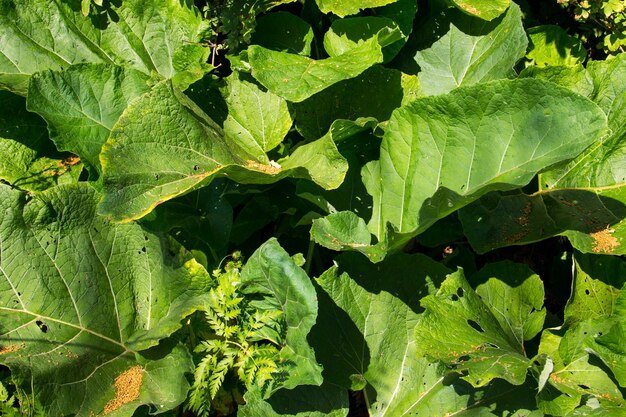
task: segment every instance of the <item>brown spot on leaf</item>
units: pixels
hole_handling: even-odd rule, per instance
[[[246,160],[247,168],[249,168],[254,169],[269,174],[273,175],[278,173],[281,169],[280,166],[270,164],[268,165],[262,164],[258,162],[250,160]]]
[[[549,377],[549,378],[557,383],[564,383],[563,379],[557,375],[555,374],[551,374]]]
[[[479,16],[480,16],[481,13],[480,10],[468,4],[463,3],[459,3],[459,6],[463,9],[469,12],[474,15]]]
[[[78,156],[72,155],[70,156],[69,156],[63,160],[62,160],[61,164],[65,166],[72,166],[77,164],[80,162],[80,158]]]
[[[620,246],[620,242],[613,235],[616,229],[609,228],[608,226],[604,229],[590,234],[590,235],[594,241],[594,246],[592,250],[596,253],[608,253],[612,251]]]
[[[518,242],[524,238],[530,232],[526,231],[521,231],[516,233],[512,233],[504,238],[504,239],[499,240],[502,242],[506,244],[512,244]]]
[[[532,205],[530,201],[528,201],[524,207],[522,211],[522,215],[516,218],[515,217],[516,224],[517,223],[522,226],[526,226],[528,223],[529,216],[532,210]]]
[[[13,345],[1,346],[0,347],[0,355],[11,353],[15,352],[25,347],[25,345],[23,344],[11,344]]]
[[[80,157],[73,155],[71,155],[66,158],[62,160],[58,161],[54,165],[47,169],[43,171],[42,175],[49,176],[59,176],[67,172],[70,167],[75,165],[80,162]]]
[[[116,391],[115,397],[106,404],[104,408],[104,415],[108,414],[116,410],[122,406],[137,399],[140,393],[140,389],[143,377],[143,369],[137,365],[126,370],[117,377],[114,384]]]

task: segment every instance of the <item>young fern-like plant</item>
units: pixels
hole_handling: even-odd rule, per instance
[[[194,351],[201,357],[197,364],[194,374],[194,382],[187,401],[187,407],[201,417],[206,417],[213,408],[226,379],[230,376],[234,376],[248,389],[254,386],[261,388],[265,387],[279,369],[279,349],[276,344],[268,340],[268,334],[276,333],[282,312],[278,310],[261,311],[239,295],[241,260],[236,258],[227,264],[224,271],[216,270],[212,272],[217,285],[209,291],[205,321],[210,330],[209,338],[199,342]]]

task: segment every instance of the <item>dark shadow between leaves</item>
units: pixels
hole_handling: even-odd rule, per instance
[[[233,209],[225,199],[224,194],[230,186],[228,178],[218,178],[208,186],[166,202],[157,206],[152,214],[141,220],[142,227],[148,231],[157,234],[170,234],[189,251],[194,250],[200,251],[207,256],[207,270],[217,267],[221,260],[227,255],[229,237],[233,221]]]
[[[380,122],[388,120],[393,110],[400,106],[403,98],[402,73],[398,71],[374,65],[355,78],[341,81],[329,87],[301,102],[291,105],[295,112],[296,128],[305,138],[311,140],[319,138],[326,134],[334,121],[338,119],[355,120],[360,117],[373,117]]]
[[[274,11],[258,18],[256,22],[256,26],[251,36],[251,44],[259,45],[270,50],[295,54],[302,54],[307,48],[307,38],[310,28],[307,22],[303,20],[295,14],[290,13],[286,11]]]
[[[208,74],[194,83],[185,90],[184,94],[192,100],[197,105],[215,122],[222,128],[228,114],[228,107],[220,91],[225,85],[225,82],[216,80],[213,75]]]
[[[300,413],[315,412],[328,414],[337,410],[338,406],[344,405],[347,406],[348,401],[347,392],[340,387],[329,383],[325,383],[320,386],[301,385],[291,390],[283,389],[279,390],[268,399],[266,401],[278,415],[295,415]]]
[[[58,151],[53,143],[49,138],[47,126],[45,120],[35,113],[27,111],[25,98],[4,90],[0,90],[0,105],[4,109],[0,115],[0,131],[2,131],[2,138],[13,140],[37,152],[36,156],[40,157],[44,156],[57,159],[67,155]]]
[[[528,376],[524,384],[517,386],[509,383],[502,379],[494,379],[486,386],[478,389],[473,387],[467,382],[461,379],[459,374],[455,373],[451,373],[444,378],[443,385],[453,386],[456,393],[461,397],[466,397],[463,408],[455,411],[466,411],[474,409],[488,408],[492,415],[511,415],[516,413],[521,410],[532,410],[536,408],[535,396],[537,392],[536,384],[533,378]]]
[[[116,23],[120,21],[120,15],[114,10],[122,6],[122,0],[104,0],[101,7],[92,2],[89,17],[95,28],[102,30],[106,30],[111,22]]]
[[[382,292],[387,292],[400,300],[416,313],[422,313],[423,309],[418,301],[434,290],[445,280],[446,275],[452,272],[450,269],[422,254],[411,254],[399,253],[391,255],[374,267],[368,262],[363,262],[362,255],[352,252],[347,252],[340,255],[336,260],[341,272],[347,272],[354,281],[370,293],[378,294]]]
[[[347,389],[352,389],[355,378],[363,377],[370,364],[370,352],[363,335],[345,311],[338,307],[326,292],[315,284],[318,298],[318,315],[316,323],[311,330],[307,338],[308,342],[314,349],[317,361],[323,365],[324,369],[322,374],[325,381]]]
[[[583,254],[575,251],[574,258],[576,261],[576,266],[587,275],[592,278],[612,287],[617,291],[623,287],[626,274],[626,264],[622,258],[608,255]],[[587,289],[586,296],[596,298],[596,294]],[[613,309],[608,305],[607,308]]]

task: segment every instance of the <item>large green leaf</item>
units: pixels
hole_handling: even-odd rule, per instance
[[[320,360],[325,365],[324,374],[325,380],[352,390],[362,389],[371,416],[430,416],[443,417],[448,415],[471,416],[499,416],[533,408],[531,386],[513,386],[503,381],[494,381],[483,389],[477,389],[449,372],[440,364],[418,356],[412,330],[421,310],[418,300],[427,294],[436,292],[436,287],[450,270],[422,255],[398,254],[373,267],[356,254],[344,254],[336,259],[337,266],[324,273],[318,280],[322,288],[318,293],[320,312],[311,339]]]
[[[145,352],[181,327],[181,319],[203,305],[203,298],[210,279],[206,271],[185,252],[165,238],[146,232],[138,224],[114,225],[95,214],[97,195],[90,186],[84,184],[51,188],[29,200],[27,195],[0,185],[0,204],[4,214],[0,221],[0,239],[2,243],[0,293],[0,361],[9,366],[22,389],[30,392],[45,405],[49,415],[68,415],[86,416],[109,411],[113,415],[128,415],[141,404],[152,404],[159,410],[171,409],[184,400],[188,386],[184,374],[194,368],[186,348],[163,345]]]
[[[58,184],[75,182],[82,171],[82,165],[74,156],[60,154],[49,139],[44,120],[35,114],[27,111],[25,99],[7,91],[0,91],[0,107],[4,110],[0,115],[0,178],[18,188],[24,190],[34,191],[43,190]]]
[[[320,10],[324,13],[332,13],[342,17],[358,13],[358,12],[363,9],[383,6],[395,2],[398,0],[315,0]]]
[[[236,141],[237,137],[226,139],[221,128],[195,104],[166,80],[155,86],[150,92],[133,101],[123,113],[104,146],[100,157],[103,170],[104,198],[100,207],[101,212],[117,220],[124,221],[144,216],[160,203],[199,187],[207,185],[218,175],[225,175],[239,182],[248,183],[272,183],[288,176],[294,176],[312,179],[325,188],[336,188],[341,183],[348,166],[329,136],[299,147],[287,158],[276,163],[264,164],[242,149]]]
[[[626,322],[624,315],[626,304],[626,295],[623,289],[626,282],[626,264],[623,259],[617,257],[590,255],[578,255],[577,260],[576,271],[578,276],[575,285],[575,289],[566,307],[566,324],[571,323],[584,325],[595,320],[603,325],[592,327],[593,332],[585,333],[586,337],[584,341],[585,352],[590,353],[597,357],[608,367],[618,383],[622,388],[626,386],[626,359],[625,340]]]
[[[530,79],[496,81],[475,86],[459,88],[446,95],[422,98],[393,112],[381,144],[381,161],[364,166],[364,180],[374,198],[373,214],[369,229],[380,238],[388,222],[406,236],[398,241],[397,246],[429,227],[437,220],[466,205],[492,190],[510,190],[527,184],[537,172],[555,163],[574,157],[606,132],[606,119],[602,111],[589,100],[550,83]],[[565,135],[569,141],[561,140]]]
[[[568,417],[602,417],[610,415],[612,417],[626,417],[626,409],[620,406],[608,406],[604,405],[600,406],[596,404],[591,405],[586,405],[575,410],[570,414],[569,413]]]
[[[516,6],[509,0],[451,0],[452,3],[458,8],[466,13],[479,17],[485,20],[491,20],[499,16],[508,8]]]
[[[318,243],[325,247],[335,250],[357,249],[363,247],[368,247],[371,243],[371,235],[364,220],[351,211],[341,211],[313,221],[313,225],[311,231],[311,238]]]
[[[228,106],[228,115],[224,123],[224,133],[226,137],[238,143],[254,159],[264,164],[270,164],[266,153],[282,142],[292,125],[292,119],[284,99],[268,91],[263,91],[255,84],[239,79],[237,73],[229,77],[225,95],[225,100]]]
[[[381,32],[362,42],[352,49],[340,55],[320,60],[315,60],[299,55],[273,51],[259,46],[253,45],[248,48],[248,54],[249,62],[252,68],[252,75],[264,86],[276,94],[292,102],[300,102],[334,84],[345,79],[354,78],[373,65],[382,62],[383,58],[380,40],[381,33],[386,33],[388,29],[383,29]]]
[[[624,285],[626,267],[623,261],[616,257],[576,254],[575,279],[572,293],[565,310],[565,324],[562,330],[545,330],[542,337],[539,353],[550,357],[554,365],[549,375],[547,390],[538,396],[541,408],[555,415],[565,415],[579,405],[581,398],[593,398],[594,407],[622,407],[626,404],[622,388],[626,384],[625,359],[623,348],[623,312],[624,294],[620,289]]]
[[[457,21],[458,27],[451,23],[449,32],[434,43],[430,48],[417,52],[415,58],[421,70],[418,76],[424,94],[433,95],[446,93],[459,86],[472,84],[511,77],[514,73],[513,68],[516,62],[524,56],[528,42],[522,24],[522,14],[519,7],[513,3],[503,17],[492,22],[487,22],[477,19],[461,19]]]
[[[99,154],[113,127],[131,100],[149,91],[149,76],[137,70],[106,64],[82,64],[72,66],[62,71],[43,71],[34,75],[29,86],[27,103],[28,109],[41,115],[47,122],[51,137],[59,150],[69,151],[77,155],[100,174]]]
[[[609,122],[609,127],[616,131],[626,124],[623,115],[626,110],[626,87],[622,81],[626,75],[626,55],[620,54],[613,59],[605,61],[592,61],[587,66],[587,70],[594,83],[594,91],[591,98],[604,110],[607,115]]]
[[[568,67],[562,66],[542,68],[530,67],[523,71],[519,76],[542,78],[566,87],[582,95],[589,97],[601,107],[607,115],[609,122],[609,126],[615,133],[621,130],[624,124],[624,118],[620,116],[626,109],[626,97],[624,93],[626,89],[622,80],[626,75],[626,55],[621,54],[612,59],[601,61],[590,61],[585,69],[581,66]]]
[[[466,235],[473,248],[481,253],[500,247],[526,244],[538,241],[560,234],[566,235],[577,249],[587,252],[602,253],[623,253],[619,239],[623,239],[624,233],[623,228],[616,230],[614,225],[619,224],[626,216],[626,195],[624,189],[614,189],[610,187],[598,187],[596,188],[567,188],[539,192],[529,196],[523,193],[489,193],[477,201],[461,209],[459,215]]]
[[[110,137],[104,145],[100,159],[102,164],[105,195],[100,210],[119,220],[137,218],[146,214],[159,203],[191,189],[206,178],[210,178],[224,166],[237,163],[245,164],[245,157],[235,155],[228,146],[219,127],[185,96],[168,82],[162,82],[127,108],[111,133]]]
[[[580,64],[571,66],[551,66],[543,67],[531,66],[524,69],[519,75],[520,78],[529,77],[550,81],[567,88],[579,94],[590,98],[594,89],[593,81],[583,66]]]
[[[616,117],[626,109],[626,90],[621,80],[626,74],[626,58],[618,57],[612,60],[600,62],[591,62],[586,70],[581,67],[549,67],[539,70],[525,70],[522,76],[542,78],[557,83],[594,100],[607,113],[609,126],[613,131],[609,137],[601,137],[591,146],[568,164],[559,166],[540,175],[540,187],[542,191],[533,195],[490,195],[462,211],[461,218],[472,245],[481,252],[502,246],[528,243],[559,234],[565,234],[577,249],[586,252],[613,254],[625,254],[626,250],[622,244],[626,236],[626,152],[626,125],[621,117]]]
[[[613,205],[619,208],[621,203],[622,210],[612,210],[616,216],[611,222],[601,225],[586,233],[575,231],[566,233],[573,245],[581,251],[611,254],[626,254],[623,242],[626,237],[626,221],[623,208],[626,202],[626,124],[621,116],[626,110],[626,85],[620,81],[626,76],[626,57],[620,56],[615,59],[603,62],[593,62],[588,65],[587,76],[592,80],[594,88],[590,96],[606,113],[609,127],[612,131],[610,136],[598,138],[595,143],[568,164],[562,164],[540,175],[540,188],[547,191],[576,188],[590,189],[616,201]]]
[[[623,318],[618,318],[610,329],[604,334],[600,335],[594,339],[588,340],[587,345],[591,352],[602,360],[608,367],[621,387],[626,387],[626,323]]]
[[[78,0],[68,2],[57,0],[8,0],[0,3],[0,69],[0,85],[25,95],[30,74],[47,69],[59,70],[73,64],[88,62],[126,65],[149,74],[154,71],[169,79],[193,67],[192,63],[180,62],[181,57],[193,57],[198,60],[195,66],[201,66],[204,54],[190,54],[190,49],[203,49],[200,45],[195,44],[201,23],[201,15],[191,2],[174,0],[126,0],[122,2],[109,2],[96,14],[86,17],[82,15]]]
[[[292,389],[299,385],[320,385],[322,381],[321,373],[322,368],[317,364],[314,351],[307,342],[307,337],[316,320],[318,308],[313,285],[310,279],[275,239],[270,239],[256,250],[247,262],[241,273],[241,293],[245,295],[262,295],[265,308],[283,311],[282,316],[286,330],[280,355],[281,359],[286,362],[285,369],[287,376],[279,385],[274,385],[273,389],[283,388]]]
[[[436,294],[423,298],[420,303],[427,310],[420,318],[415,330],[418,354],[442,361],[457,370],[468,372],[463,378],[476,387],[483,386],[495,378],[502,378],[515,385],[524,383],[531,360],[526,357],[523,341],[533,337],[542,328],[545,312],[539,310],[543,302],[543,290],[541,280],[526,267],[515,267],[508,264],[493,264],[481,279],[490,278],[474,291],[467,282],[461,269],[447,277]],[[494,274],[506,279],[492,277]]]
[[[410,255],[398,254],[377,268],[372,268],[356,254],[344,254],[335,261],[341,269],[333,267],[317,280],[325,294],[319,294],[321,304],[320,315],[313,338],[321,361],[325,364],[325,379],[329,381],[354,390],[365,388],[369,408],[373,416],[394,416],[409,412],[418,414],[429,409],[429,404],[439,395],[450,394],[451,387],[443,385],[443,368],[418,357],[412,331],[418,319],[418,300],[443,279],[448,269],[422,255]],[[333,338],[327,337],[332,332]]]
[[[538,378],[539,382],[538,392],[536,396],[536,400],[538,408],[548,415],[561,416],[566,415],[580,405],[581,397],[580,393],[564,393],[555,387],[550,381],[549,377],[554,369],[562,369],[564,365],[559,353],[559,347],[562,337],[553,330],[545,330],[541,336],[538,356],[536,361],[545,363],[542,370]]]

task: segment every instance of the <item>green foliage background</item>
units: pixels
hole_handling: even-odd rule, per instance
[[[1,0],[0,5],[0,407],[1,415],[82,416],[363,416],[626,416],[626,291],[626,54],[626,21],[623,1],[344,0]]]

